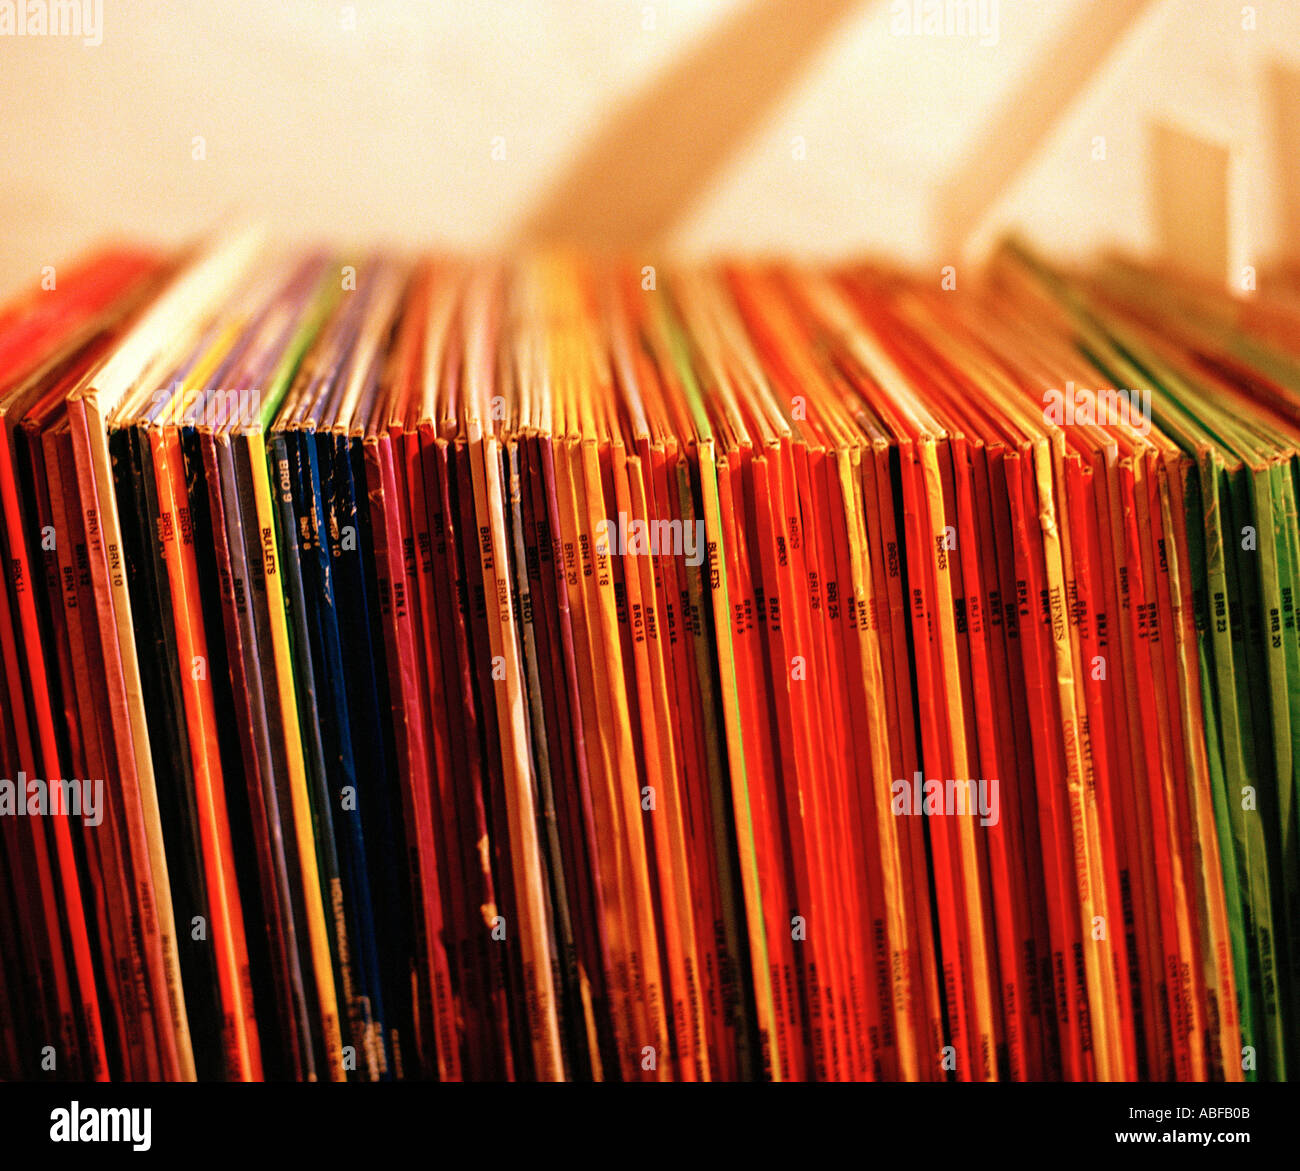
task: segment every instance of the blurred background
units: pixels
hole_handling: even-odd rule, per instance
[[[1226,152],[1234,260],[1276,255],[1300,220],[1300,142],[1281,145],[1299,123],[1300,5],[1293,0],[964,0],[376,0],[267,3],[262,0],[84,0],[88,15],[101,5],[100,44],[69,36],[8,36],[0,14],[0,287],[8,292],[106,233],[174,243],[232,218],[262,218],[282,237],[484,250],[555,234],[606,247],[653,247],[679,255],[781,252],[815,258],[881,253],[909,263],[946,263],[979,251],[1011,224],[1053,255],[1076,258],[1103,246],[1153,248],[1151,128],[1156,122],[1185,128]]]

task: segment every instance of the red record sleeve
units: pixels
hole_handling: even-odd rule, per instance
[[[1051,986],[1062,1073],[1067,1081],[1087,1078],[1090,1044],[1078,1015],[1072,960],[1081,946],[1071,835],[1065,803],[1062,736],[1050,660],[1050,618],[1037,519],[1032,449],[1026,442],[1005,456],[1004,465],[1016,556],[1017,627],[1021,643],[1033,739],[1040,847],[1042,853],[1052,954]]]

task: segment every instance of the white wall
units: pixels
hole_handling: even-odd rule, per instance
[[[0,37],[0,288],[12,289],[106,232],[174,242],[235,214],[260,217],[287,236],[475,248],[498,247],[594,125],[738,2],[734,0],[357,0],[355,30],[344,29],[346,5],[255,0],[103,0],[103,43],[93,48],[67,38]],[[1109,0],[1000,0],[996,45],[974,37],[896,36],[896,3],[867,1],[706,196],[685,212],[670,242],[685,253],[780,251],[829,257],[879,250],[903,259],[935,261],[932,193],[997,103],[1081,5]],[[1255,31],[1241,29],[1242,4],[1225,0],[1165,0],[1140,21],[1131,38],[994,211],[989,231],[1014,221],[1052,250],[1076,256],[1112,241],[1143,248],[1149,241],[1143,137],[1147,114],[1171,115],[1239,147],[1247,180],[1242,210],[1253,249],[1265,254],[1276,245],[1258,84],[1264,62],[1284,58],[1300,67],[1300,2],[1259,0]],[[1104,163],[1090,157],[1096,135],[1108,139]],[[506,139],[506,160],[491,159],[492,139]],[[205,138],[206,160],[192,159],[194,136]],[[805,138],[807,158],[792,158],[793,137]]]

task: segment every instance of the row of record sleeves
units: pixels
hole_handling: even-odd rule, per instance
[[[252,232],[172,253],[115,244],[59,268],[0,308],[0,659],[0,1078],[26,1080],[1284,1080],[1300,1033],[1300,625],[1300,284],[1281,272],[1241,297],[1120,257],[1066,272],[1010,241],[982,269],[937,275],[755,261],[674,267],[548,251],[510,261],[277,251]]]

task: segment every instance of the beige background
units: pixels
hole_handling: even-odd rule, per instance
[[[589,137],[631,96],[737,10],[738,0],[360,0],[354,5],[228,0],[103,0],[103,44],[93,48],[65,38],[0,38],[0,289],[14,288],[106,232],[173,242],[228,218],[258,216],[283,235],[483,249],[504,245]],[[946,262],[934,209],[936,187],[961,166],[965,149],[1078,11],[1110,0],[1000,0],[995,46],[972,37],[897,35],[897,3],[861,3],[668,233],[667,245],[687,254],[778,251],[837,257],[873,251],[928,264]],[[1264,69],[1278,60],[1300,67],[1300,2],[1261,0],[1254,32],[1241,29],[1243,4],[1221,0],[1164,0],[1149,9],[987,217],[981,239],[1014,222],[1041,245],[1071,257],[1114,242],[1141,249],[1151,245],[1146,139],[1149,118],[1168,118],[1235,147],[1234,209],[1243,256],[1265,258],[1280,247]],[[1106,137],[1106,160],[1092,159],[1095,136]],[[491,158],[495,137],[505,138],[505,160]],[[206,159],[193,160],[195,135],[204,138]]]

